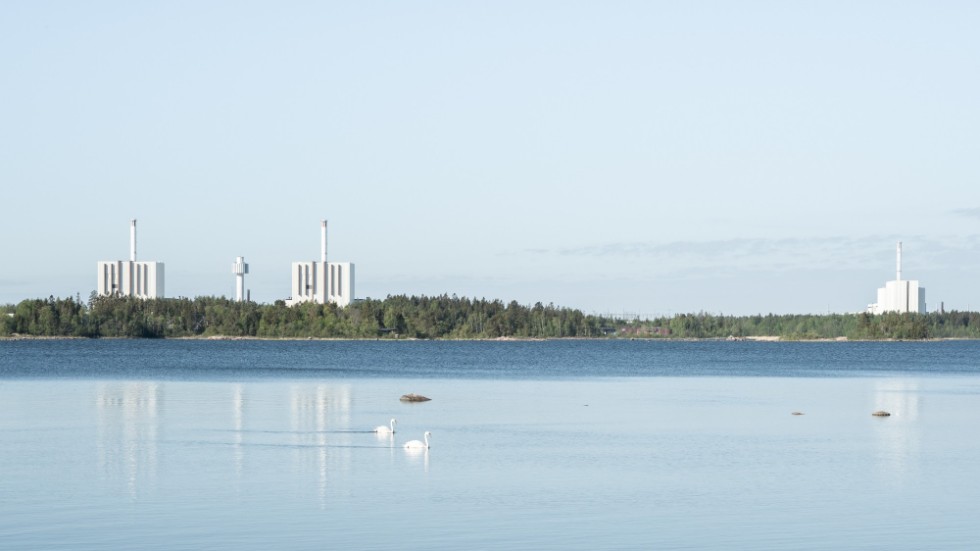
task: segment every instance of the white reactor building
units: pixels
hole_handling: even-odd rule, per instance
[[[321,220],[321,258],[319,262],[315,261],[306,262],[302,261],[292,263],[291,272],[291,298],[285,302],[289,306],[310,301],[321,304],[334,303],[340,306],[347,306],[353,301],[354,293],[354,264],[349,262],[327,262],[327,220]]]
[[[115,295],[122,296],[129,296],[146,299],[164,298],[164,262],[144,261],[140,262],[136,260],[136,222],[134,218],[131,222],[131,245],[129,261],[98,261],[98,270],[97,294],[105,296]]]
[[[920,286],[918,280],[902,280],[902,242],[897,243],[897,269],[896,280],[886,282],[884,287],[877,289],[877,303],[868,305],[867,312],[873,314],[880,314],[888,312],[909,313],[926,313],[925,288]]]

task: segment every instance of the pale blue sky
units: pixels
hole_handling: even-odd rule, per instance
[[[128,220],[139,219],[139,259],[165,261],[167,296],[234,295],[232,261],[243,254],[253,271],[246,281],[254,299],[264,303],[289,295],[289,262],[319,258],[319,219],[330,219],[330,259],[356,263],[358,297],[438,293],[565,305],[589,312],[650,315],[704,310],[724,313],[858,311],[875,299],[875,289],[894,276],[894,243],[905,241],[905,274],[926,286],[929,308],[980,308],[980,15],[976,2],[217,2],[11,2],[0,3],[0,304],[45,296],[86,295],[96,287],[96,261],[128,258]]]

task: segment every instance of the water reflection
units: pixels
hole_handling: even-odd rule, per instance
[[[875,382],[875,409],[884,410],[903,420],[917,421],[920,413],[921,397],[919,383],[915,381],[900,379],[888,379]]]
[[[124,383],[101,383],[96,390],[96,406],[98,418],[97,458],[99,469],[108,478],[122,474],[128,494],[136,500],[141,483],[155,478],[157,463],[157,444],[159,423],[158,406],[161,402],[161,386],[155,382],[128,382]]]
[[[243,439],[245,404],[244,388],[242,384],[232,384],[232,411],[234,438],[233,446],[234,454],[234,461],[236,478],[240,480],[243,470],[244,456]]]
[[[429,472],[429,448],[405,448],[405,452],[410,462],[417,464],[420,459],[423,463],[423,468],[425,473]]]
[[[291,426],[295,448],[294,457],[298,468],[312,468],[316,471],[318,496],[321,508],[325,508],[328,489],[328,472],[330,468],[342,471],[349,471],[351,460],[351,449],[337,446],[350,445],[350,433],[337,432],[336,428],[349,428],[352,402],[350,385],[329,386],[321,383],[311,387],[307,385],[294,385],[290,391]],[[308,449],[313,444],[312,458]],[[328,442],[328,433],[332,440]],[[328,451],[328,443],[332,446]]]
[[[339,474],[351,472],[357,456],[378,452],[357,451],[363,448],[387,448],[393,460],[401,455],[401,434],[374,434],[369,431],[373,425],[352,427],[354,400],[351,385],[301,383],[277,385],[240,383],[182,384],[139,381],[135,382],[99,382],[94,388],[97,434],[96,447],[98,468],[106,480],[117,481],[132,500],[138,499],[165,474],[157,472],[167,467],[179,470],[183,465],[165,462],[161,467],[159,458],[174,457],[172,446],[182,446],[180,455],[196,449],[206,454],[207,466],[228,474],[228,481],[240,491],[263,473],[254,470],[268,465],[269,454],[276,454],[274,460],[290,471],[303,474],[309,481],[307,487],[319,497],[321,506],[326,507],[328,496],[336,496],[339,488],[335,483]],[[408,456],[428,468],[428,453],[413,449]],[[163,420],[166,399],[180,406],[169,409],[168,418]]]
[[[920,435],[918,423],[922,404],[919,383],[914,381],[901,379],[888,379],[874,382],[874,410],[883,410],[889,412],[892,416],[873,419],[874,436],[878,470],[885,477],[896,483],[903,483],[918,467],[918,461],[921,454]]]

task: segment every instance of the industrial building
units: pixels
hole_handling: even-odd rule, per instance
[[[877,303],[868,305],[867,312],[873,314],[880,314],[888,312],[909,313],[926,313],[925,288],[920,286],[918,280],[902,280],[902,242],[897,243],[897,269],[896,280],[886,282],[884,287],[877,289]]]
[[[101,261],[97,263],[98,269],[97,294],[105,296],[130,296],[140,298],[164,298],[164,263],[152,261],[136,261],[136,222],[134,218],[131,222],[131,245],[129,261]]]
[[[321,304],[334,303],[340,306],[347,306],[353,301],[354,293],[354,264],[349,262],[327,262],[327,220],[321,220],[321,256],[320,261],[303,261],[293,262],[291,268],[291,296],[285,303],[290,306],[304,302],[313,302]]]

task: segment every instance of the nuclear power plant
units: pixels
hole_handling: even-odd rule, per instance
[[[909,313],[926,313],[925,288],[920,286],[918,280],[902,280],[902,242],[897,242],[896,280],[886,282],[884,287],[877,289],[877,303],[868,305],[867,312],[873,314],[880,314],[888,312]]]
[[[98,271],[97,294],[105,296],[115,295],[142,298],[164,298],[164,263],[152,261],[137,262],[136,231],[136,222],[135,218],[131,222],[130,232],[131,242],[129,261],[98,261]]]
[[[327,220],[321,220],[321,250],[320,261],[300,261],[292,263],[291,272],[291,296],[285,303],[290,306],[304,302],[313,302],[321,304],[333,303],[343,307],[351,303],[354,296],[354,264],[347,262],[327,262]]]
[[[291,263],[291,297],[284,302],[290,306],[306,302],[323,304],[332,303],[344,307],[354,301],[354,264],[349,262],[327,262],[327,220],[321,220],[321,253],[319,261],[300,261]],[[103,296],[121,296],[147,299],[164,298],[164,263],[152,261],[137,261],[136,219],[131,220],[131,238],[130,257],[129,261],[98,261],[97,294]],[[236,302],[250,301],[250,292],[246,290],[244,280],[249,271],[249,264],[245,263],[243,256],[237,256],[232,266],[232,273],[236,279]]]

